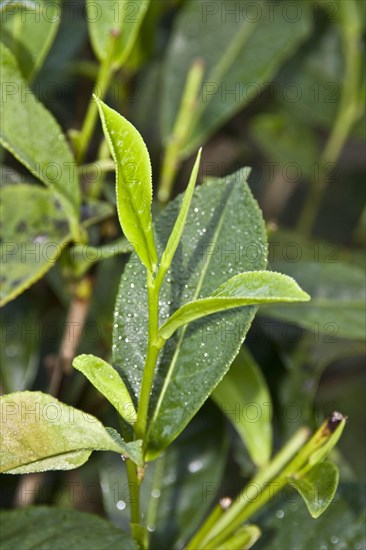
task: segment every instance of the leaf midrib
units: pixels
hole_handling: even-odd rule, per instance
[[[133,207],[134,217],[137,221],[138,228],[143,237],[144,244],[148,259],[150,264],[149,269],[151,269],[153,264],[153,259],[150,253],[150,248],[146,233],[139,214],[134,200],[134,196],[128,185],[123,186]],[[115,161],[117,165],[116,178],[116,184],[117,198],[119,198],[120,194],[118,187],[119,177],[119,167],[120,163],[117,157],[116,150],[111,137],[111,131],[109,126],[104,111],[103,116],[106,128],[108,132],[108,137],[113,149],[113,156]],[[122,223],[122,216],[120,216],[120,210],[119,205],[117,200],[117,206],[118,214],[121,220],[121,225],[124,225],[124,219]],[[128,150],[130,150],[133,148],[129,145]],[[124,179],[122,176],[122,180],[124,184]],[[142,182],[140,179],[140,183],[142,186]]]

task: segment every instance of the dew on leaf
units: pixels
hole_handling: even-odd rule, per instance
[[[124,510],[126,507],[126,503],[122,500],[118,500],[116,504],[116,508],[119,510]]]
[[[191,473],[193,473],[197,472],[201,470],[203,466],[203,462],[202,461],[197,459],[188,464],[188,471]]]

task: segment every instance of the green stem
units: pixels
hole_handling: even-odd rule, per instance
[[[343,36],[343,44],[345,60],[345,73],[343,77],[343,86],[337,118],[320,159],[319,181],[313,180],[307,199],[298,223],[298,230],[306,236],[310,235],[326,189],[329,183],[330,174],[345,144],[351,129],[358,115],[359,107],[359,87],[362,64],[362,56],[360,46],[360,36],[361,32],[360,19],[357,7],[352,0],[339,2],[341,17],[341,29]]]
[[[142,530],[140,527],[141,516],[140,511],[140,481],[137,474],[137,469],[136,465],[131,460],[127,459],[126,462],[126,467],[128,479],[129,487],[130,499],[131,515],[131,533],[136,542],[140,545],[141,548],[145,548],[146,546],[144,538],[142,535]]]
[[[162,169],[160,184],[158,190],[158,200],[164,204],[169,200],[172,191],[173,183],[175,177],[178,169],[181,153],[192,129],[195,121],[194,113],[196,108],[198,92],[202,82],[204,67],[201,60],[197,59],[193,63],[188,75],[180,106],[173,130],[172,134],[169,138],[165,152]]]
[[[243,510],[260,500],[262,506],[264,503],[262,495],[264,493],[268,501],[270,497],[270,491],[264,491],[263,488],[268,488],[268,484],[286,465],[305,443],[309,436],[309,432],[307,428],[303,428],[298,431],[268,465],[253,478],[249,486],[245,487],[236,502],[233,503],[227,511],[223,511],[220,506],[216,507],[198,532],[192,539],[185,550],[196,550],[203,547],[209,541],[210,547],[217,543],[216,538],[220,537],[220,541],[223,534],[225,538],[232,533],[233,530],[242,523]],[[253,496],[248,494],[250,487],[253,491]],[[213,525],[213,529],[208,529],[207,524]],[[258,485],[261,489],[261,493],[258,496]],[[256,500],[251,502],[251,498]]]
[[[103,99],[107,91],[114,71],[113,64],[113,54],[116,41],[116,37],[115,33],[111,33],[107,54],[100,66],[97,79],[95,84],[93,93],[101,99]],[[83,124],[79,137],[76,158],[78,165],[82,164],[97,120],[98,110],[96,103],[92,97],[89,103],[87,112]]]
[[[146,435],[149,402],[157,360],[161,347],[156,345],[159,326],[159,293],[162,280],[154,280],[153,274],[148,271],[147,276],[148,306],[149,325],[148,330],[148,344],[138,406],[137,421],[134,427],[134,433],[135,439],[143,439],[144,452],[147,444]],[[134,529],[135,534],[134,538],[138,541],[142,548],[145,548],[147,543],[141,523],[140,511],[136,507],[132,522],[135,524]],[[138,494],[140,489],[140,485],[143,475],[143,469],[139,476],[135,469],[136,480],[138,481]]]
[[[142,380],[141,388],[138,407],[137,420],[135,427],[135,434],[137,439],[145,439],[149,404],[155,369],[159,353],[161,348],[155,344],[158,335],[159,311],[158,306],[160,285],[156,283],[151,272],[148,272],[147,279],[148,303],[149,320],[147,353]]]

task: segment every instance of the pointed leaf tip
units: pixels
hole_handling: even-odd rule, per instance
[[[136,423],[137,415],[130,395],[126,386],[116,370],[112,366],[102,359],[90,354],[84,354],[76,357],[73,361],[74,368],[81,372],[94,386],[114,407],[123,419],[130,424]]]
[[[140,134],[130,122],[95,96],[105,136],[112,156],[116,164],[116,188],[118,217],[124,234],[134,247],[137,254],[144,265],[151,272],[155,272],[158,261],[153,232],[151,211],[152,195],[152,174],[149,154],[146,146]]]
[[[337,467],[333,464],[329,462],[323,462],[316,465],[301,478],[291,482],[291,485],[296,489],[303,499],[311,516],[315,519],[319,517],[328,507],[332,501],[337,490],[339,479],[339,472]]]

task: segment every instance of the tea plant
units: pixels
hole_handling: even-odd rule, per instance
[[[130,123],[96,97],[106,138],[116,165],[117,208],[121,226],[140,260],[138,265],[130,259],[123,276],[116,308],[112,365],[92,355],[80,355],[72,363],[116,409],[121,419],[121,433],[103,426],[99,421],[40,392],[17,392],[1,398],[5,424],[2,435],[2,471],[15,474],[75,468],[83,464],[94,450],[108,450],[121,454],[125,459],[130,489],[135,493],[131,503],[131,538],[142,548],[148,548],[148,531],[141,515],[139,496],[148,462],[160,456],[181,432],[224,376],[237,352],[255,314],[255,306],[267,303],[305,301],[310,298],[290,277],[263,269],[266,263],[266,247],[264,226],[257,206],[246,184],[248,170],[240,171],[224,180],[212,180],[194,191],[201,154],[199,150],[186,192],[166,209],[154,227],[151,214],[152,191],[150,158],[142,138]],[[261,498],[253,497],[225,508],[218,505],[186,548],[208,548],[223,545],[232,548],[249,548],[260,534],[256,526],[241,526],[268,498],[266,484],[271,482],[275,493],[290,483],[301,493],[313,517],[319,516],[329,504],[337,487],[338,477],[337,468],[324,460],[343,430],[344,418],[336,412],[309,440],[307,431],[302,431],[256,475],[255,483],[262,485]],[[246,236],[255,238],[259,253],[250,266],[243,263],[244,272],[208,251],[207,243],[230,243]],[[230,325],[240,319],[241,333],[239,341],[204,343],[202,331],[213,316],[218,327],[224,321]],[[138,322],[139,329],[132,339],[126,336],[131,316]],[[237,221],[228,225],[228,218],[234,215]],[[230,406],[230,394],[225,403]]]
[[[333,2],[264,3],[196,0],[176,1],[85,0],[86,13],[74,13],[84,3],[40,0],[0,0],[1,30],[1,154],[4,161],[1,198],[2,264],[0,302],[3,307],[2,333],[1,462],[4,483],[4,504],[19,509],[1,511],[3,548],[231,549],[279,547],[318,548],[331,543],[334,550],[362,545],[362,494],[342,453],[335,448],[347,419],[333,407],[314,421],[314,396],[321,373],[332,361],[362,354],[364,278],[357,250],[364,213],[357,204],[350,250],[342,249],[340,262],[333,242],[313,240],[317,222],[327,220],[321,208],[334,192],[334,168],[350,135],[357,139],[362,112],[362,7],[352,0],[338,2],[335,19]],[[92,511],[102,504],[109,521],[77,510],[76,493],[89,487],[86,479],[100,482],[102,494]],[[300,165],[309,192],[300,206],[282,186],[286,167]],[[275,170],[266,179],[262,199],[267,225],[250,188],[258,195],[258,182],[249,168],[232,169],[233,165],[267,166],[266,158]],[[41,314],[63,326],[63,333],[49,346],[48,335],[37,335]],[[71,83],[71,98],[50,101],[41,86],[69,85],[70,75],[77,75],[77,86]],[[104,333],[90,344],[83,333],[88,317]],[[95,59],[75,55],[87,32]],[[279,337],[275,327],[296,328],[298,339]],[[285,98],[298,82],[302,92],[298,103]],[[301,412],[297,419],[279,417],[292,404]],[[290,246],[301,251],[299,262],[283,255]],[[281,216],[289,199],[293,221],[287,225]],[[217,135],[226,147],[222,159],[213,146]],[[219,177],[209,177],[209,164],[220,164]],[[342,228],[345,206],[340,198],[341,211],[334,224]],[[83,80],[91,80],[94,94],[85,94]],[[186,189],[172,200],[174,185]],[[108,173],[117,172],[114,193]],[[138,101],[129,102],[131,90],[138,92]],[[186,171],[193,154],[195,159],[189,175]],[[250,339],[260,325],[260,339]],[[52,495],[43,495],[50,481]],[[343,480],[335,498],[341,469]]]

